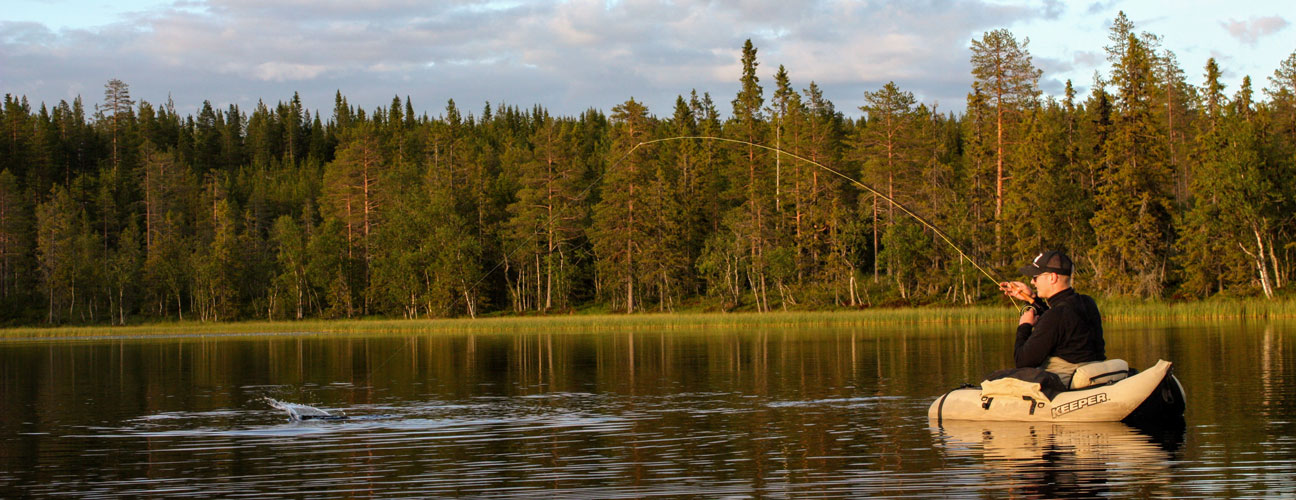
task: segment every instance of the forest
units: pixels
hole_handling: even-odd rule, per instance
[[[768,311],[979,303],[1001,299],[993,284],[973,262],[1006,279],[1043,249],[1065,249],[1076,262],[1077,289],[1099,296],[1178,300],[1225,296],[1272,298],[1287,292],[1296,238],[1296,51],[1256,90],[1248,76],[1237,89],[1225,89],[1217,62],[1185,70],[1155,34],[1141,32],[1121,13],[1110,29],[1107,74],[1096,74],[1089,94],[1044,95],[1027,41],[1001,28],[970,41],[972,69],[965,110],[944,113],[891,82],[868,93],[856,119],[836,109],[816,83],[797,85],[783,67],[763,73],[751,40],[742,47],[740,89],[728,104],[695,90],[677,97],[673,110],[650,110],[632,98],[606,112],[592,108],[576,116],[552,116],[543,106],[490,105],[466,112],[451,99],[437,117],[417,113],[409,96],[374,110],[357,109],[338,91],[331,117],[304,108],[299,97],[249,110],[204,104],[196,115],[181,116],[172,103],[135,102],[123,80],[107,81],[102,101],[31,105],[25,97],[6,94],[0,116],[0,317],[2,325],[119,324],[148,321],[395,317],[411,318],[550,313],[706,310]]]

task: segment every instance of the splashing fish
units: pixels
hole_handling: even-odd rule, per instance
[[[265,396],[264,401],[272,407],[285,411],[293,421],[318,420],[346,420],[348,417],[344,415],[335,415],[328,412],[311,406],[280,401]]]

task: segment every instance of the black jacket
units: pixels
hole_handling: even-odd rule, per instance
[[[1046,304],[1037,298],[1035,302],[1036,307],[1042,307],[1043,313],[1034,325],[1022,324],[1017,329],[1014,353],[1015,363],[1018,368],[1042,366],[1050,356],[1056,356],[1072,363],[1079,363],[1106,360],[1101,318],[1096,304],[1091,297],[1077,293],[1070,287],[1049,298]]]

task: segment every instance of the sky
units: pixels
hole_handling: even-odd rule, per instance
[[[437,118],[451,98],[463,111],[479,115],[484,103],[543,107],[556,115],[576,115],[591,107],[606,112],[631,98],[646,104],[651,114],[670,117],[677,95],[710,93],[722,114],[728,115],[739,85],[741,46],[749,38],[758,50],[758,73],[767,98],[773,93],[773,73],[784,65],[795,88],[804,89],[813,81],[846,116],[859,116],[864,94],[891,81],[939,111],[961,112],[971,84],[969,44],[989,30],[1005,28],[1026,45],[1042,75],[1040,86],[1046,94],[1060,95],[1068,78],[1082,95],[1111,70],[1104,49],[1112,20],[1123,10],[1139,31],[1159,35],[1164,49],[1173,51],[1190,83],[1200,86],[1205,62],[1213,56],[1223,70],[1227,93],[1235,92],[1244,75],[1250,75],[1259,98],[1279,64],[1296,53],[1296,12],[1287,1],[1117,0],[1082,1],[974,0],[731,0],[606,0],[590,1],[452,0],[6,0],[0,15],[0,93],[25,96],[36,106],[82,97],[88,108],[103,101],[103,84],[116,77],[129,85],[133,99],[159,104],[172,100],[180,114],[195,114],[205,99],[221,110],[234,103],[248,113],[260,100],[271,106],[299,92],[306,107],[330,117],[336,91],[366,110],[389,105],[393,97],[410,98],[416,111]]]

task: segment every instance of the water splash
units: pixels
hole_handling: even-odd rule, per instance
[[[335,415],[328,412],[311,406],[280,401],[264,396],[263,400],[268,404],[273,407],[287,412],[291,419],[295,421],[314,420],[341,420],[349,418],[343,415]]]

